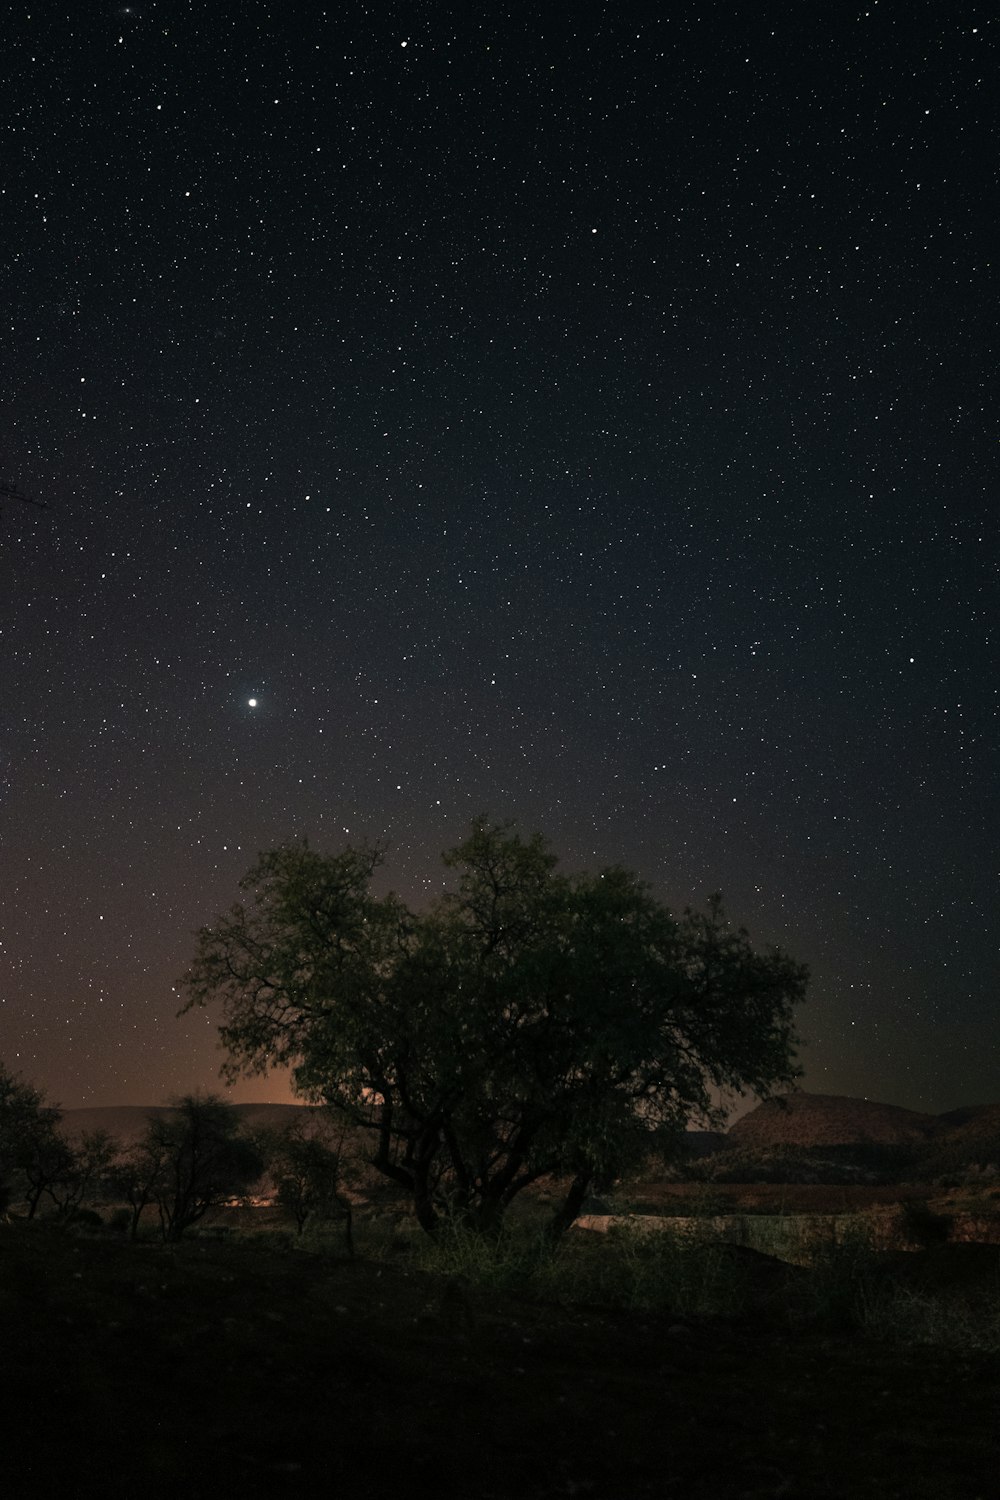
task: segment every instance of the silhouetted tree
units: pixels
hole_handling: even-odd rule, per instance
[[[161,1164],[150,1188],[157,1207],[164,1240],[176,1241],[210,1209],[245,1193],[261,1175],[265,1164],[258,1146],[248,1137],[240,1134],[239,1117],[234,1107],[215,1095],[186,1095],[172,1102],[172,1114],[150,1118],[144,1143],[149,1155]]]
[[[241,884],[251,899],[200,932],[195,960],[184,980],[189,1007],[221,999],[230,1076],[291,1062],[298,1088],[372,1133],[372,1164],[411,1194],[419,1223],[433,1233],[443,1209],[486,1233],[496,1231],[513,1197],[544,1174],[570,1179],[552,1228],[558,1235],[576,1218],[594,1178],[613,1176],[648,1144],[652,1128],[682,1130],[691,1117],[718,1124],[725,1112],[712,1105],[712,1089],[765,1096],[794,1078],[792,1007],[805,996],[806,970],[777,949],[756,953],[745,931],[728,926],[719,899],[676,920],[639,878],[621,868],[564,877],[544,840],[479,820],[466,840],[444,857],[458,875],[457,887],[418,917],[393,896],[373,897],[369,881],[383,854],[377,849],[322,856],[303,843],[263,854]]]
[[[104,1187],[109,1169],[120,1149],[118,1141],[106,1130],[83,1132],[78,1141],[58,1141],[53,1152],[50,1173],[44,1191],[54,1204],[60,1218],[72,1219],[84,1204],[91,1200]]]
[[[105,1178],[106,1188],[110,1196],[128,1206],[130,1212],[129,1239],[137,1240],[142,1215],[146,1208],[155,1201],[156,1186],[163,1181],[167,1151],[165,1146],[146,1137],[120,1154],[110,1164]]]
[[[4,1213],[15,1195],[22,1194],[28,1202],[29,1217],[33,1217],[52,1171],[62,1170],[65,1163],[62,1139],[55,1128],[62,1116],[59,1108],[45,1103],[42,1091],[0,1065],[0,1213]]]
[[[353,1205],[344,1190],[349,1169],[345,1161],[346,1131],[332,1136],[314,1121],[307,1122],[299,1118],[280,1131],[268,1134],[261,1142],[276,1189],[278,1202],[293,1219],[300,1236],[309,1220],[336,1218],[343,1220],[346,1246],[349,1255],[353,1255]]]

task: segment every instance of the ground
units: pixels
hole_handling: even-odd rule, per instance
[[[751,1260],[765,1296],[740,1318],[671,1317],[555,1305],[471,1289],[391,1262],[348,1261],[255,1242],[191,1240],[173,1248],[69,1235],[48,1224],[0,1224],[0,1399],[5,1493],[27,1500],[60,1494],[142,1500],[359,1493],[376,1498],[421,1492],[480,1500],[537,1500],[573,1495],[599,1500],[676,1496],[688,1500],[978,1500],[1000,1497],[1000,1442],[996,1421],[1000,1374],[995,1357],[889,1346],[856,1334],[790,1325],[775,1313],[786,1275],[778,1263]],[[990,1246],[945,1246],[949,1255],[989,1253]]]

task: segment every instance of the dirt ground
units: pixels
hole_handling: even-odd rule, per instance
[[[677,1496],[687,1500],[996,1500],[1000,1497],[999,1370],[995,1359],[884,1346],[854,1335],[790,1329],[772,1316],[692,1320],[542,1305],[508,1296],[478,1294],[402,1266],[334,1260],[254,1243],[192,1241],[174,1248],[68,1236],[49,1225],[0,1224],[0,1460],[5,1492],[18,1500],[43,1500],[55,1494],[123,1500],[361,1494],[375,1499],[423,1491],[445,1499],[540,1500],[566,1495],[608,1500]],[[947,1246],[953,1259],[987,1246]]]

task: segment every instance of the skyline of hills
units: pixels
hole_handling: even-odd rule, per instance
[[[926,1144],[947,1141],[971,1143],[985,1133],[1000,1135],[1000,1102],[971,1105],[933,1115],[869,1099],[796,1091],[762,1102],[735,1121],[725,1132],[688,1131],[706,1145],[713,1134],[728,1146],[756,1148],[789,1144],[806,1146],[877,1144],[881,1145]],[[108,1105],[63,1110],[61,1127],[72,1136],[103,1128],[127,1142],[141,1137],[148,1117],[171,1113],[169,1105]],[[319,1106],[262,1102],[233,1104],[245,1126],[275,1128]]]

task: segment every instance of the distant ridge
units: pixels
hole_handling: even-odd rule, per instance
[[[764,1102],[736,1121],[724,1136],[710,1131],[688,1131],[686,1138],[687,1156],[697,1158],[728,1150],[766,1150],[772,1147],[925,1146],[937,1151],[984,1156],[1000,1162],[1000,1102],[960,1107],[936,1116],[872,1100],[798,1091]],[[106,1130],[127,1146],[143,1137],[150,1116],[170,1115],[170,1106],[123,1105],[86,1107],[64,1110],[60,1128],[67,1137],[77,1138],[84,1132]],[[315,1107],[297,1104],[248,1103],[233,1105],[243,1125],[252,1129],[284,1127],[297,1117],[310,1117]]]
[[[976,1133],[985,1129],[995,1130],[1000,1128],[1000,1103],[994,1103],[974,1106],[964,1106],[945,1113],[936,1118],[952,1130],[967,1130]]]
[[[149,1117],[170,1116],[173,1112],[169,1106],[124,1105],[120,1106],[96,1106],[65,1110],[59,1127],[68,1138],[77,1138],[86,1132],[105,1130],[127,1145],[144,1137]],[[290,1104],[249,1103],[233,1105],[243,1126],[255,1129],[284,1127],[297,1117],[311,1115],[313,1106]]]
[[[871,1100],[799,1091],[763,1102],[735,1123],[726,1135],[727,1147],[758,1148],[781,1145],[792,1145],[800,1147],[846,1145],[902,1145],[930,1141],[940,1134],[942,1128],[938,1117]]]

